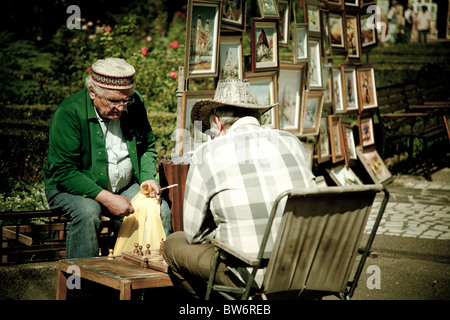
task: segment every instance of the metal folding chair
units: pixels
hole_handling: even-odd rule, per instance
[[[370,185],[289,190],[279,195],[274,203],[257,258],[252,258],[234,250],[222,241],[212,239],[216,249],[205,299],[209,299],[212,291],[217,291],[228,299],[240,298],[244,300],[259,295],[278,299],[287,293],[294,293],[296,298],[310,297],[319,298],[329,295],[335,295],[342,299],[350,299],[353,295],[389,198],[389,192],[382,184]],[[214,283],[215,275],[220,261],[225,259],[228,254],[240,260],[243,266],[250,267],[252,271],[245,287],[228,287]],[[263,257],[271,229],[280,201],[287,196],[284,210],[272,252],[268,261]],[[384,191],[384,196],[370,234],[364,247],[359,248],[376,193]],[[264,278],[262,287],[256,290],[253,281],[259,268],[265,268]],[[354,269],[358,254],[362,254],[355,272]]]

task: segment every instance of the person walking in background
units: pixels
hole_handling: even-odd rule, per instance
[[[430,29],[431,23],[431,19],[430,15],[426,6],[422,6],[422,12],[419,12],[416,19],[417,19],[418,39],[419,43],[421,43],[423,37],[423,42],[427,44],[427,35]]]
[[[413,24],[413,7],[411,3],[408,3],[407,8],[404,13],[405,23],[405,31],[406,43],[408,43],[409,45],[411,38],[411,32]]]
[[[390,42],[395,43],[396,39],[397,25],[397,10],[396,8],[398,3],[394,0],[392,3],[391,7],[387,15],[388,25],[388,35],[385,40]]]

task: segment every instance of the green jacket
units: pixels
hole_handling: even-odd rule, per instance
[[[102,130],[87,89],[84,89],[64,100],[52,116],[50,123],[48,160],[44,167],[44,180],[46,189],[56,189],[73,194],[94,198],[107,186],[106,154]],[[123,134],[125,138],[134,172],[134,177],[139,184],[148,179],[156,179],[157,173],[156,161],[157,155],[155,147],[155,136],[149,123],[143,97],[136,92],[135,97],[136,102],[127,108],[128,112],[123,112],[120,119]]]

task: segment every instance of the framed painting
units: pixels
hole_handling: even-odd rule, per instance
[[[328,118],[326,117],[322,117],[320,118],[319,127],[319,133],[317,145],[318,163],[321,163],[327,161],[331,158],[330,143],[330,137],[328,127]]]
[[[290,16],[291,12],[290,5],[290,0],[279,0],[278,2],[280,18],[280,23],[278,24],[279,28],[279,46],[287,47],[289,45],[290,33]]]
[[[270,72],[247,73],[246,77],[249,81],[251,88],[252,92],[257,100],[258,105],[266,105],[275,104],[278,100],[278,75],[276,71]],[[279,106],[276,106],[261,116],[261,125],[264,127],[268,127],[274,129],[279,129],[278,110]]]
[[[346,104],[344,84],[343,67],[341,66],[332,66],[332,78],[333,86],[332,84],[333,92],[333,110],[335,114],[346,113]]]
[[[345,153],[347,166],[353,164],[355,164],[358,159],[356,151],[356,145],[353,132],[353,129],[350,123],[342,121],[341,123],[343,132],[344,140],[346,146],[347,152]]]
[[[303,65],[283,63],[280,65],[279,78],[279,121],[280,129],[290,132],[299,137],[301,133],[301,126],[300,122],[301,114],[301,105],[304,95],[305,81],[305,68]]]
[[[202,91],[184,91],[182,95],[181,122],[180,120],[181,131],[181,135],[180,135],[183,148],[181,154],[185,154],[190,152],[194,150],[194,136],[195,134],[194,125],[191,121],[191,111],[193,106],[198,100],[205,99],[213,99],[215,91],[213,90],[206,90]]]
[[[239,31],[244,32],[246,25],[246,16],[247,0],[222,0],[222,14],[221,27],[225,29],[229,29],[235,31]]]
[[[329,23],[329,12],[325,10],[321,10],[321,27],[322,31],[321,35],[322,43],[322,53],[324,58],[326,59],[330,59],[332,58],[332,54],[331,37]]]
[[[308,36],[308,25],[305,23],[301,24],[294,24],[293,29],[293,39],[294,63],[307,62],[309,57]]]
[[[359,112],[361,113],[364,111],[373,109],[378,107],[375,79],[375,74],[373,66],[359,66],[356,71],[357,71],[357,77],[359,100]]]
[[[220,41],[220,61],[219,65],[220,69],[219,75],[219,79],[233,78],[236,79],[243,79],[244,75],[243,58],[242,35],[237,36],[221,36]]]
[[[188,5],[188,12],[187,17],[191,17],[187,22],[187,35],[185,51],[185,78],[217,77],[218,72],[219,39],[221,4],[221,0],[215,0],[205,1],[199,0],[189,0]]]
[[[377,32],[375,23],[373,21],[373,15],[371,14],[367,14],[365,15],[361,15],[360,20],[361,43],[362,51],[366,49],[377,45]]]
[[[344,81],[345,102],[346,106],[346,113],[351,113],[360,111],[359,110],[358,97],[357,86],[356,71],[356,67],[347,65],[343,67]]]
[[[278,41],[277,20],[264,20],[251,18],[251,44],[252,70],[253,72],[273,70],[278,69],[279,64],[278,51]]]
[[[263,18],[272,18],[279,19],[280,15],[279,16],[278,1],[276,0],[256,0],[259,10],[262,19]]]
[[[311,89],[323,89],[323,85],[322,62],[322,56],[321,52],[320,39],[315,39],[309,38],[308,43],[309,50],[308,67],[308,87]]]
[[[310,136],[314,136],[318,135],[319,131],[319,123],[322,111],[323,103],[323,91],[306,91],[305,94],[304,103],[302,104],[301,117],[301,137]]]
[[[362,146],[362,149],[365,150],[369,148],[375,147],[375,137],[374,124],[373,115],[369,113],[365,113],[365,114],[358,115],[358,122],[360,141],[360,146]]]
[[[331,115],[328,118],[328,128],[330,133],[330,137],[331,153],[333,163],[339,162],[345,160],[344,156],[343,143],[343,139],[341,127],[341,119],[339,116]]]
[[[313,37],[321,37],[321,29],[322,31],[321,24],[320,11],[318,6],[319,5],[315,3],[310,1],[309,4],[307,0],[304,0],[304,7],[305,16],[305,21],[308,25],[308,34]]]
[[[333,53],[342,54],[346,52],[347,48],[346,35],[345,16],[345,12],[338,13],[330,11],[329,16],[330,35],[331,39],[331,44]]]
[[[361,50],[360,29],[359,14],[349,14],[347,13],[345,17],[346,25],[347,49],[347,55],[349,59],[359,61],[361,58]]]
[[[333,104],[333,89],[332,70],[332,66],[330,65],[326,65],[324,64],[322,68],[323,80],[324,95],[323,99],[323,103],[324,107],[332,106]]]
[[[385,184],[389,182],[393,177],[378,153],[376,149],[367,150],[363,150],[357,145],[357,153],[358,157],[374,183],[378,183]]]
[[[330,169],[326,169],[328,173],[335,183],[339,186],[360,185],[364,184],[363,183],[353,171],[351,168],[344,165],[339,165],[341,166],[337,166]]]

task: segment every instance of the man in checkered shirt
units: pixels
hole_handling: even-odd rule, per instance
[[[198,297],[203,298],[215,248],[210,242],[213,237],[229,243],[234,250],[256,257],[262,240],[269,215],[276,197],[285,190],[296,188],[315,187],[314,177],[307,163],[302,145],[298,138],[287,132],[265,128],[260,126],[260,115],[274,106],[257,106],[247,80],[228,79],[219,81],[214,100],[201,100],[194,105],[191,114],[191,121],[201,121],[203,131],[216,137],[200,147],[193,154],[187,178],[183,213],[184,217],[184,232],[177,232],[168,237],[165,243],[164,256],[174,273],[189,292]],[[236,269],[221,263],[216,278],[217,282],[226,285],[240,285],[240,277],[244,278],[248,269],[240,268]],[[274,225],[272,235],[267,245],[267,254],[271,252],[284,205],[280,205],[280,211]]]

